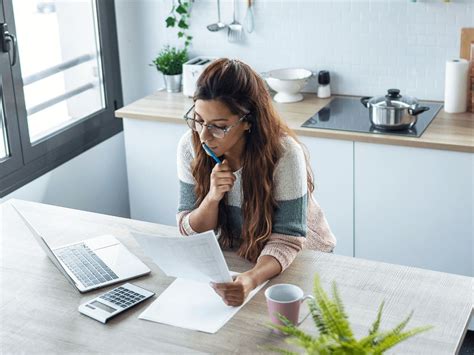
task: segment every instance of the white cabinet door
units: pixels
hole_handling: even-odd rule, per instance
[[[124,118],[124,130],[127,170],[129,191],[131,218],[141,220],[175,226],[176,222],[175,218],[178,202],[179,187],[177,173],[177,147],[179,139],[189,128],[184,124],[165,123],[149,120],[130,119]]]
[[[473,182],[474,154],[448,151],[372,144],[356,142],[354,150],[355,170],[355,256],[358,257],[472,276],[474,275],[473,252]]]
[[[316,185],[314,195],[316,199],[325,213],[330,226],[337,240],[337,246],[334,253],[349,256],[353,256],[353,245],[354,241],[353,236],[353,142],[338,140],[299,136],[300,141],[305,144],[309,152]]]

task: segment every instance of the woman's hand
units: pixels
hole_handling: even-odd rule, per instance
[[[210,188],[209,192],[207,196],[211,201],[218,202],[223,198],[225,193],[231,190],[236,179],[226,159],[220,164],[216,164],[213,169],[211,173],[210,180]]]
[[[211,287],[219,294],[225,303],[230,306],[238,306],[242,305],[245,300],[250,292],[257,286],[255,281],[249,276],[244,273],[235,277],[233,282],[229,283],[211,283]]]

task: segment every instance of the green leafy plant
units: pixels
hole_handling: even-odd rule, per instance
[[[173,4],[170,13],[166,19],[166,27],[172,27],[170,28],[178,27],[178,39],[184,39],[185,43],[185,49],[189,46],[193,37],[188,34],[187,31],[189,28],[189,22],[191,6],[191,1],[177,0],[177,3],[173,0]]]
[[[165,75],[174,75],[182,73],[182,66],[188,59],[188,54],[186,48],[180,50],[169,46],[165,46],[164,48],[152,62],[151,66],[155,66],[157,70],[161,72]]]
[[[309,307],[314,322],[319,332],[319,336],[313,336],[304,332],[296,327],[285,316],[279,315],[279,318],[284,325],[278,325],[270,324],[269,327],[279,330],[283,333],[290,336],[285,342],[303,348],[307,354],[350,354],[355,355],[380,354],[399,343],[415,335],[433,328],[429,326],[419,327],[403,331],[412,316],[413,312],[392,330],[386,331],[381,331],[380,326],[384,301],[379,307],[377,316],[369,331],[368,335],[358,340],[354,336],[351,328],[335,283],[332,286],[333,299],[330,299],[322,287],[317,274],[314,281],[314,292],[315,300],[309,300]],[[271,347],[270,350],[284,354],[298,354],[289,350]]]

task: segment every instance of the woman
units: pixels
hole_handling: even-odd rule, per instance
[[[303,247],[329,252],[335,247],[335,239],[319,206],[311,196],[314,189],[312,176],[307,157],[295,135],[281,119],[273,108],[265,83],[249,66],[239,60],[219,59],[208,66],[199,78],[194,98],[194,104],[184,117],[191,129],[181,138],[178,148],[178,175],[180,182],[180,196],[177,219],[181,235],[190,235],[213,229],[217,231],[221,248],[236,248],[238,255],[256,263],[252,269],[237,276],[232,283],[210,284],[228,305],[239,306],[254,288],[285,270]],[[203,142],[223,161],[219,165],[203,150]]]

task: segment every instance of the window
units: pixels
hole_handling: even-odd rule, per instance
[[[0,40],[1,44],[0,61],[2,78],[0,84],[1,101],[0,112],[0,197],[10,192],[117,133],[122,130],[122,122],[114,117],[114,111],[122,105],[115,21],[114,3],[110,1],[90,0],[73,1],[57,0],[4,0],[0,15]]]

